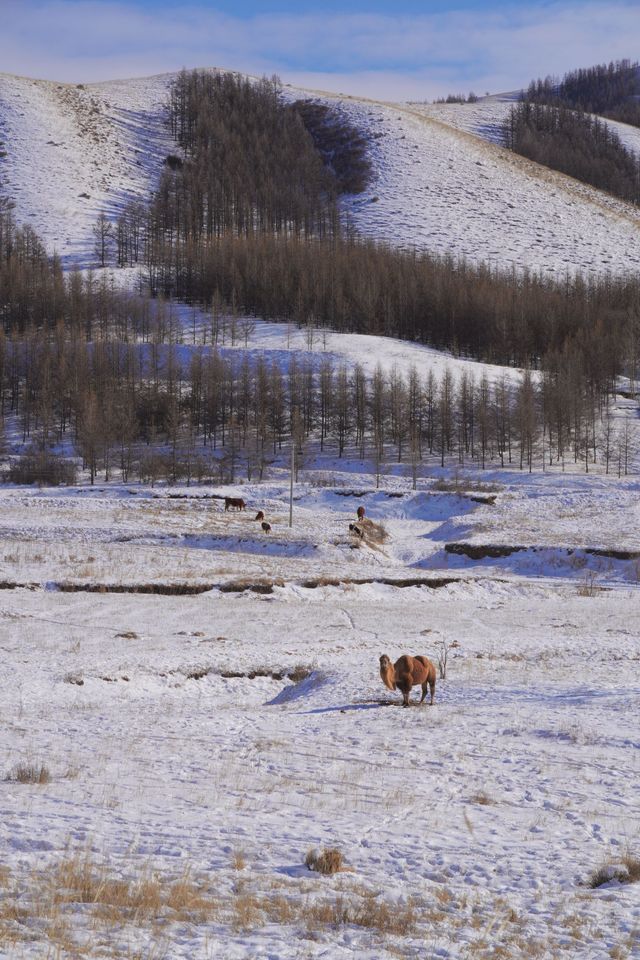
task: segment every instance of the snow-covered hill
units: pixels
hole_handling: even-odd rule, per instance
[[[576,270],[617,274],[637,270],[640,264],[640,214],[629,205],[505,151],[496,142],[497,128],[513,97],[486,97],[473,105],[398,105],[285,87],[288,97],[315,96],[339,106],[370,137],[375,178],[365,195],[345,199],[345,213],[361,233],[404,246],[411,246],[509,268],[532,268],[559,275]],[[90,265],[94,260],[91,228],[100,210],[112,215],[125,198],[147,195],[159,175],[163,158],[174,148],[162,120],[171,75],[76,86],[0,74],[0,137],[7,155],[0,162],[0,187],[14,204],[17,220],[32,223],[52,250],[56,249],[67,264]],[[640,145],[640,133],[627,127],[622,131],[632,147]]]
[[[32,224],[51,251],[57,250],[66,266],[76,263],[87,267],[95,262],[92,228],[100,211],[113,217],[124,201],[135,197],[146,198],[157,181],[163,158],[172,150],[172,142],[163,121],[163,109],[172,75],[91,85],[70,85],[0,74],[0,138],[8,155],[0,163],[0,191],[14,203],[17,222]]]

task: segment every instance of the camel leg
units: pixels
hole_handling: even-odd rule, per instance
[[[396,685],[398,689],[402,692],[403,700],[402,707],[409,707],[409,697],[411,689],[411,682],[406,680],[405,678],[396,679]]]
[[[430,688],[430,705],[433,705],[434,701],[436,681],[435,675],[428,681]]]

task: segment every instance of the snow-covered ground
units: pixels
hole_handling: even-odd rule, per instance
[[[406,379],[413,368],[424,378],[431,370],[438,381],[447,369],[456,381],[464,374],[478,381],[485,374],[491,384],[503,379],[518,383],[523,371],[519,368],[487,363],[433,348],[426,345],[377,335],[341,333],[309,325],[299,326],[293,323],[264,321],[244,316],[236,319],[236,333],[231,332],[232,318],[226,317],[224,338],[219,330],[215,348],[225,357],[249,351],[251,357],[261,356],[268,362],[277,362],[283,370],[287,370],[292,356],[300,363],[309,363],[317,370],[327,358],[337,365],[343,364],[352,370],[358,364],[369,378],[379,368],[387,375],[393,370]],[[175,346],[176,356],[187,366],[194,350],[206,354],[212,350],[211,318],[205,311],[174,302],[172,306],[180,342]],[[532,371],[532,378],[538,379],[539,371]],[[148,345],[140,345],[143,352],[148,352]],[[163,345],[158,352],[166,352],[167,347]]]
[[[598,191],[511,154],[495,144],[497,124],[509,108],[509,97],[488,97],[472,105],[412,105],[392,104],[284,87],[287,98],[317,96],[340,107],[370,138],[375,177],[365,194],[344,200],[344,214],[362,234],[400,245],[515,269],[528,268],[558,275],[576,271],[619,274],[637,270],[640,263],[640,216],[635,208]],[[162,120],[171,75],[76,86],[0,74],[0,137],[7,155],[0,162],[1,189],[14,203],[17,220],[33,224],[51,250],[56,249],[66,264],[96,265],[92,229],[99,212],[115,213],[125,198],[148,196],[160,173],[162,161],[174,148]],[[639,137],[631,128],[625,128],[629,137]]]
[[[33,226],[50,252],[57,251],[65,265],[96,266],[93,230],[98,214],[104,212],[114,220],[123,203],[132,199],[147,200],[159,177],[162,162],[174,146],[163,120],[171,75],[98,84],[76,85],[29,79],[0,73],[0,140],[7,155],[0,163],[0,192],[13,203],[16,221]]]
[[[0,955],[7,958],[74,957],[89,945],[88,956],[216,958],[566,957],[585,958],[632,957],[639,943],[640,884],[587,886],[593,872],[640,852],[638,694],[640,690],[639,561],[586,556],[580,548],[625,548],[640,555],[637,478],[484,474],[482,496],[497,493],[496,504],[476,502],[479,476],[459,476],[458,491],[439,491],[427,477],[414,492],[402,477],[387,476],[380,491],[366,473],[339,475],[338,464],[296,486],[293,530],[288,529],[286,474],[259,485],[148,490],[113,486],[55,492],[5,488],[0,493],[0,719],[1,833]],[[378,679],[379,654],[423,653],[436,660],[448,645],[447,679],[438,680],[435,705],[404,709]],[[479,562],[445,553],[446,542],[534,544],[541,552]],[[359,505],[390,534],[381,546],[360,545],[347,530]],[[326,878],[305,869],[308,848],[339,847],[347,869]],[[202,585],[210,589],[197,596],[143,595],[132,590]],[[201,497],[234,492],[248,500],[247,513],[225,514],[220,500]],[[15,782],[20,763],[50,772],[46,785]],[[274,530],[262,535],[251,510],[263,507]],[[91,587],[97,592],[61,592],[61,584]]]

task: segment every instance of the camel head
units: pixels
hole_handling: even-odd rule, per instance
[[[380,658],[380,675],[383,682],[386,687],[391,690],[396,690],[395,677],[395,672],[394,667],[387,655],[382,655]]]

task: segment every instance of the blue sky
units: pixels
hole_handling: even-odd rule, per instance
[[[519,88],[534,78],[614,59],[640,57],[640,17],[637,0],[531,0],[527,3],[484,0],[393,0],[326,0],[322,3],[287,0],[261,2],[234,0],[57,0],[0,0],[0,69],[12,73],[77,82],[159,73],[195,66],[219,66],[255,74],[279,74],[284,82],[387,99],[430,99],[451,92],[500,92]]]

